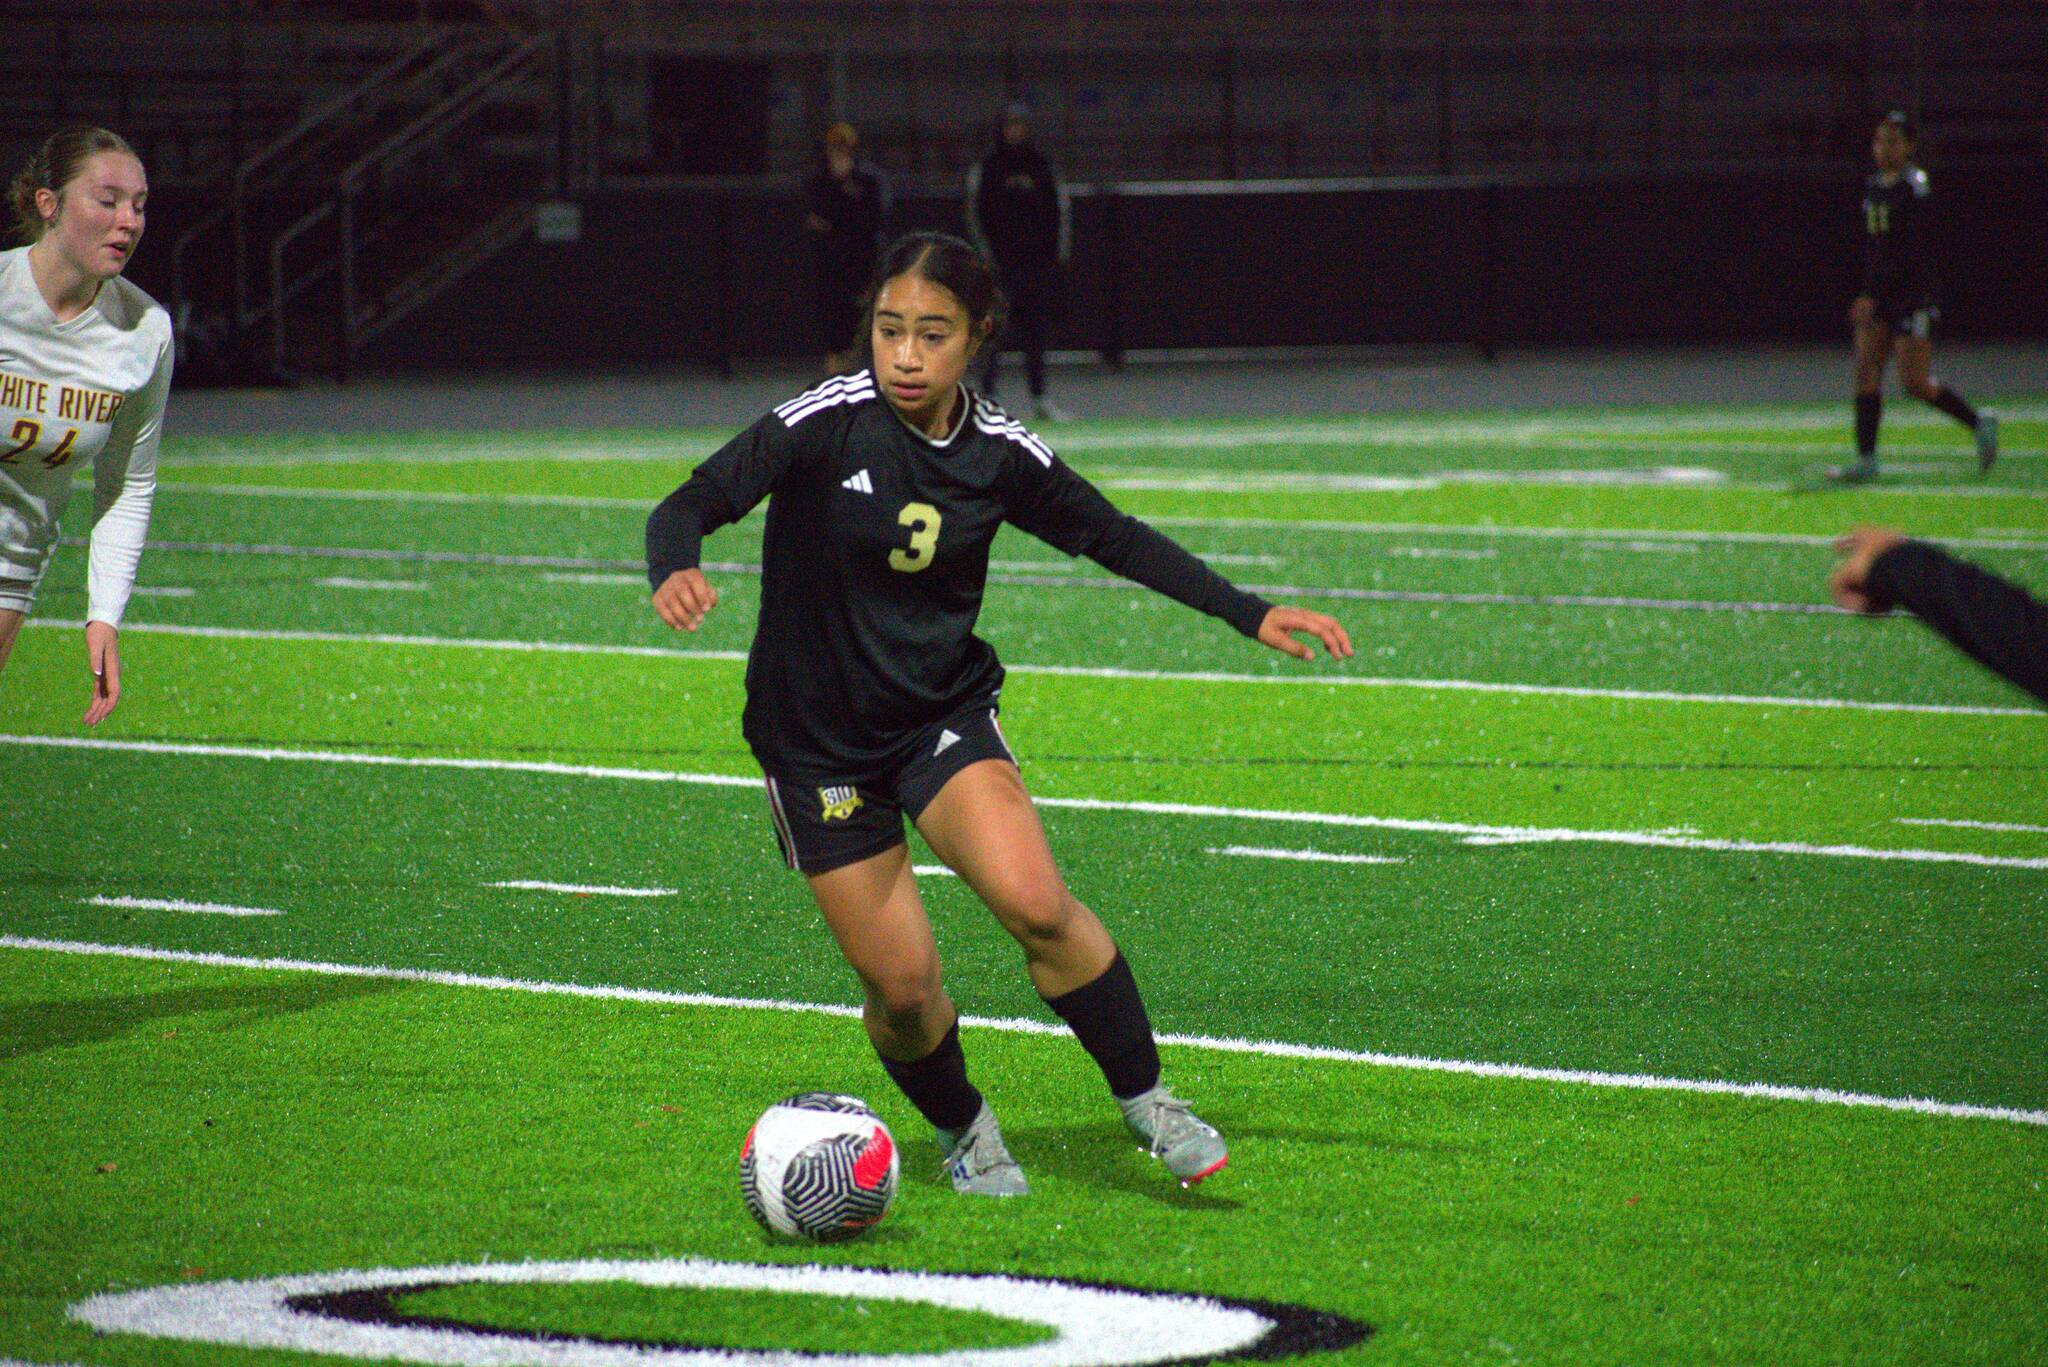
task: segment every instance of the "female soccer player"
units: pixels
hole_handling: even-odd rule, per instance
[[[95,473],[95,514],[89,554],[86,647],[94,682],[85,722],[95,726],[113,710],[120,696],[119,626],[146,536],[155,485],[157,447],[174,355],[168,313],[121,275],[142,235],[148,187],[140,161],[122,138],[102,128],[78,127],[50,136],[11,183],[9,197],[24,246],[0,253],[0,667],[4,664],[53,552],[77,462],[90,461]]]
[[[1974,431],[1980,472],[1988,471],[1997,456],[1997,418],[1979,413],[1955,391],[1931,375],[1931,325],[1938,315],[1937,280],[1931,248],[1930,189],[1926,173],[1911,162],[1916,138],[1910,117],[1896,110],[1879,121],[1873,137],[1872,154],[1876,169],[1866,185],[1863,207],[1867,249],[1863,287],[1848,313],[1854,330],[1856,460],[1829,473],[1839,483],[1865,483],[1878,477],[1876,446],[1882,404],[1881,385],[1887,362],[1896,353],[1903,388]]]
[[[654,608],[671,627],[696,630],[719,598],[698,567],[700,540],[773,494],[764,534],[761,603],[746,679],[745,735],[764,771],[777,839],[787,863],[805,875],[831,933],[865,988],[864,1025],[886,1071],[938,1132],[956,1190],[1006,1196],[1029,1189],[982,1095],[968,1080],[954,1005],[943,989],[936,943],[912,875],[901,822],[906,816],[1020,943],[1031,982],[1100,1066],[1131,1128],[1176,1177],[1193,1184],[1228,1161],[1224,1140],[1160,1083],[1160,1059],[1134,976],[1100,920],[1066,889],[996,716],[1004,669],[975,632],[995,530],[1004,521],[1231,624],[1264,644],[1306,660],[1314,651],[1288,633],[1312,633],[1339,660],[1352,654],[1342,626],[1323,614],[1271,605],[1238,590],[1160,533],[1121,513],[1020,424],[961,383],[970,363],[999,327],[1000,297],[989,262],[959,238],[920,232],[896,241],[883,257],[867,316],[871,368],[828,381],[780,406],[703,463],[649,518],[647,539]]]

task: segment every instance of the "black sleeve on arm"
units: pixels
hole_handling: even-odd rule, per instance
[[[2048,608],[2011,583],[1922,541],[1907,541],[1878,556],[1869,573],[1868,586],[1878,606],[1905,605],[1969,656],[2036,696],[2048,702]]]
[[[1010,522],[1071,556],[1084,554],[1114,572],[1185,605],[1225,621],[1246,636],[1255,638],[1272,604],[1242,591],[1186,550],[1147,524],[1116,509],[1099,491],[1056,459],[1046,468],[1032,454],[1019,455],[1018,491],[1007,505]]]
[[[702,537],[745,516],[787,474],[800,466],[816,443],[809,438],[828,425],[820,414],[792,428],[771,412],[699,465],[688,480],[662,501],[648,517],[645,536],[649,583],[657,589],[672,572],[698,567]]]

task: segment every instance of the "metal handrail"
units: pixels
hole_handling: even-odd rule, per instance
[[[451,124],[467,103],[484,94],[526,60],[541,50],[547,42],[543,37],[525,39],[496,64],[478,75],[466,85],[420,115],[374,148],[360,156],[342,171],[338,179],[344,193],[372,167],[393,157],[410,143],[420,140],[423,135]]]
[[[362,320],[357,315],[355,200],[371,171],[389,168],[426,144],[431,136],[451,130],[483,106],[484,99],[504,80],[547,49],[545,36],[525,39],[490,67],[353,161],[338,174],[336,194],[293,222],[276,237],[270,247],[270,301],[250,314],[247,323],[271,314],[273,359],[277,374],[286,374],[287,304],[300,291],[287,285],[284,261],[286,247],[331,217],[337,219],[341,238],[334,264],[340,275],[340,313],[343,372],[352,364]]]
[[[190,245],[231,217],[245,217],[244,205],[248,181],[255,171],[278,157],[309,134],[337,120],[345,112],[372,95],[433,48],[451,40],[452,33],[435,33],[379,68],[241,162],[234,171],[228,202],[200,218],[177,239],[172,252],[173,295],[182,302],[186,299],[184,261]],[[238,312],[245,307],[246,294],[238,304]]]

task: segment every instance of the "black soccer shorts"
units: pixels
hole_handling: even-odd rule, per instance
[[[863,860],[904,843],[903,819],[914,821],[951,778],[969,765],[989,758],[1017,763],[1001,732],[994,703],[984,702],[910,734],[880,775],[866,780],[769,773],[765,784],[778,845],[788,868],[817,875]]]
[[[1897,335],[1924,340],[1931,338],[1932,323],[1939,318],[1939,309],[1923,296],[1910,295],[1896,298],[1882,296],[1876,300],[1875,317]]]

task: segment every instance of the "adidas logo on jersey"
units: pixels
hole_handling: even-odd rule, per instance
[[[941,754],[951,746],[961,740],[960,736],[949,729],[944,729],[934,751],[934,756]]]
[[[855,474],[842,482],[841,487],[865,494],[872,494],[875,490],[867,468],[863,468]]]
[[[818,790],[821,802],[821,820],[826,821],[849,819],[855,810],[863,805],[863,799],[859,796],[855,787],[850,785],[822,787]]]

